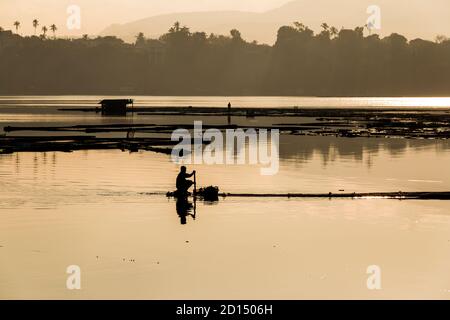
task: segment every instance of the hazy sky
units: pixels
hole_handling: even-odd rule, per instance
[[[58,26],[58,36],[72,35],[79,36],[83,34],[96,35],[112,24],[130,22],[160,14],[178,12],[232,10],[260,12],[267,11],[282,6],[292,0],[0,0],[0,26],[6,29],[13,29],[13,23],[17,20],[21,22],[21,27],[19,31],[22,35],[30,35],[34,33],[32,20],[36,18],[40,23],[38,34],[43,25],[49,26],[54,23]],[[411,38],[418,37],[433,39],[438,34],[450,35],[450,0],[302,0],[298,0],[307,7],[298,9],[298,17],[305,22],[315,20],[319,26],[322,21],[330,22],[338,27],[343,26],[349,27],[356,26],[354,20],[360,25],[364,24],[367,14],[365,9],[368,5],[376,4],[383,8],[383,24],[382,33],[399,32]],[[72,31],[67,28],[67,21],[68,17],[67,8],[71,5],[78,5],[81,10],[81,29]],[[297,13],[289,11],[291,17],[284,19],[281,23],[292,23],[292,15]],[[355,19],[354,8],[357,8],[358,19]],[[276,27],[269,33],[276,35]],[[316,31],[321,28],[316,26]],[[150,30],[139,30],[146,32]]]
[[[20,33],[25,34],[33,34],[32,19],[37,18],[40,22],[41,26],[55,23],[59,28],[58,34],[96,34],[112,23],[123,23],[159,14],[175,12],[223,10],[266,11],[281,6],[291,0],[0,0],[0,26],[6,29],[12,29],[14,21],[19,20],[22,25]],[[66,11],[71,4],[78,5],[81,9],[81,31],[71,32],[65,27],[68,15]]]

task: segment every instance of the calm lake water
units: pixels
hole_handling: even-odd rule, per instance
[[[349,98],[333,97],[272,97],[212,97],[180,96],[176,97],[172,96],[0,96],[0,107],[12,106],[16,111],[20,107],[31,107],[35,110],[38,108],[55,106],[66,107],[70,107],[95,106],[101,100],[107,98],[133,98],[135,101],[135,106],[192,106],[215,107],[225,107],[230,100],[234,106],[241,107],[252,107],[256,108],[275,107],[287,107],[336,108],[436,108],[450,108],[450,97],[373,97],[362,98],[358,97]]]
[[[173,189],[178,167],[169,156],[150,152],[131,153],[118,151],[80,151],[72,153],[24,153],[0,156],[0,298],[48,298],[77,299],[81,298],[196,299],[230,298],[235,299],[388,298],[450,298],[450,202],[438,201],[285,199],[222,199],[216,204],[197,202],[195,216],[187,216],[185,225],[177,213],[175,201],[162,194]],[[195,165],[188,168],[197,170],[199,185],[217,185],[225,192],[301,192],[450,191],[450,141],[367,138],[348,139],[344,138],[282,135],[280,142],[280,170],[275,176],[262,176],[258,165]],[[192,123],[193,117],[152,117],[102,118],[94,114],[61,114],[54,110],[64,101],[71,105],[90,105],[98,97],[0,97],[0,126],[40,124],[51,125],[90,123]],[[228,98],[147,98],[142,104],[171,105],[188,103],[193,105],[222,104]],[[309,98],[249,98],[240,98],[239,104],[273,106]],[[82,290],[66,290],[66,267],[77,264],[81,269]],[[382,272],[382,290],[367,289],[367,266],[379,265]],[[252,125],[282,122],[282,118],[253,120]],[[342,100],[334,107],[344,107],[354,103],[354,99]],[[208,116],[207,123],[220,124],[227,120]],[[241,124],[249,120],[243,118],[233,120]],[[311,99],[318,106],[324,101]]]

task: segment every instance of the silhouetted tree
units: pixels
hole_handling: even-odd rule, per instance
[[[138,46],[143,46],[145,44],[145,40],[146,40],[144,35],[145,34],[141,32],[136,36],[136,40],[135,45]]]
[[[42,30],[42,38],[45,38],[46,36],[46,32],[47,34],[48,28],[45,26],[43,26],[41,30]]]
[[[439,44],[440,44],[449,40],[449,38],[443,35],[437,35],[435,39],[435,42]]]
[[[181,30],[180,26],[180,22],[176,21],[178,22],[175,22],[173,26],[169,29],[169,33],[176,33],[180,31]]]
[[[329,29],[329,25],[327,23],[323,23],[322,22],[321,27],[324,31],[328,31]]]
[[[16,33],[18,33],[18,29],[20,28],[21,23],[19,21],[15,21],[14,24],[16,31]]]
[[[232,39],[236,41],[242,41],[241,32],[236,29],[232,29],[230,32]]]
[[[134,45],[112,36],[91,38],[86,35],[78,39],[63,39],[56,41],[44,41],[48,29],[43,25],[41,39],[20,36],[7,31],[0,34],[0,94],[111,94],[124,93],[160,95],[298,95],[321,96],[365,96],[450,95],[450,41],[444,36],[437,37],[435,42],[418,39],[410,41],[398,33],[381,38],[377,33],[366,36],[364,27],[337,30],[324,22],[317,34],[300,22],[278,28],[276,43],[272,46],[245,41],[237,29],[231,30],[229,36],[194,32],[177,22],[158,39],[146,39],[143,34],[138,34]]]
[[[336,36],[337,36],[339,32],[337,28],[336,27],[332,27],[331,26],[330,31],[331,36],[335,37]]]
[[[54,33],[53,34],[54,39],[56,39],[56,34],[57,28],[55,24],[53,24],[50,26],[50,30]]]
[[[36,19],[34,19],[32,23],[35,31],[34,30],[34,34],[35,36],[37,32],[37,28],[39,25],[39,21]]]

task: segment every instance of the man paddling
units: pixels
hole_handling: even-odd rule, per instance
[[[176,184],[177,192],[180,194],[185,194],[189,191],[187,190],[195,183],[192,181],[186,179],[195,175],[196,171],[195,170],[190,174],[187,173],[187,168],[184,166],[182,166],[176,180]]]

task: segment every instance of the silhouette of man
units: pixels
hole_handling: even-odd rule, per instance
[[[192,181],[186,179],[191,177],[195,174],[195,170],[190,174],[187,173],[187,168],[184,166],[182,166],[176,180],[176,187],[178,192],[182,194],[188,193],[188,189],[195,183]]]

